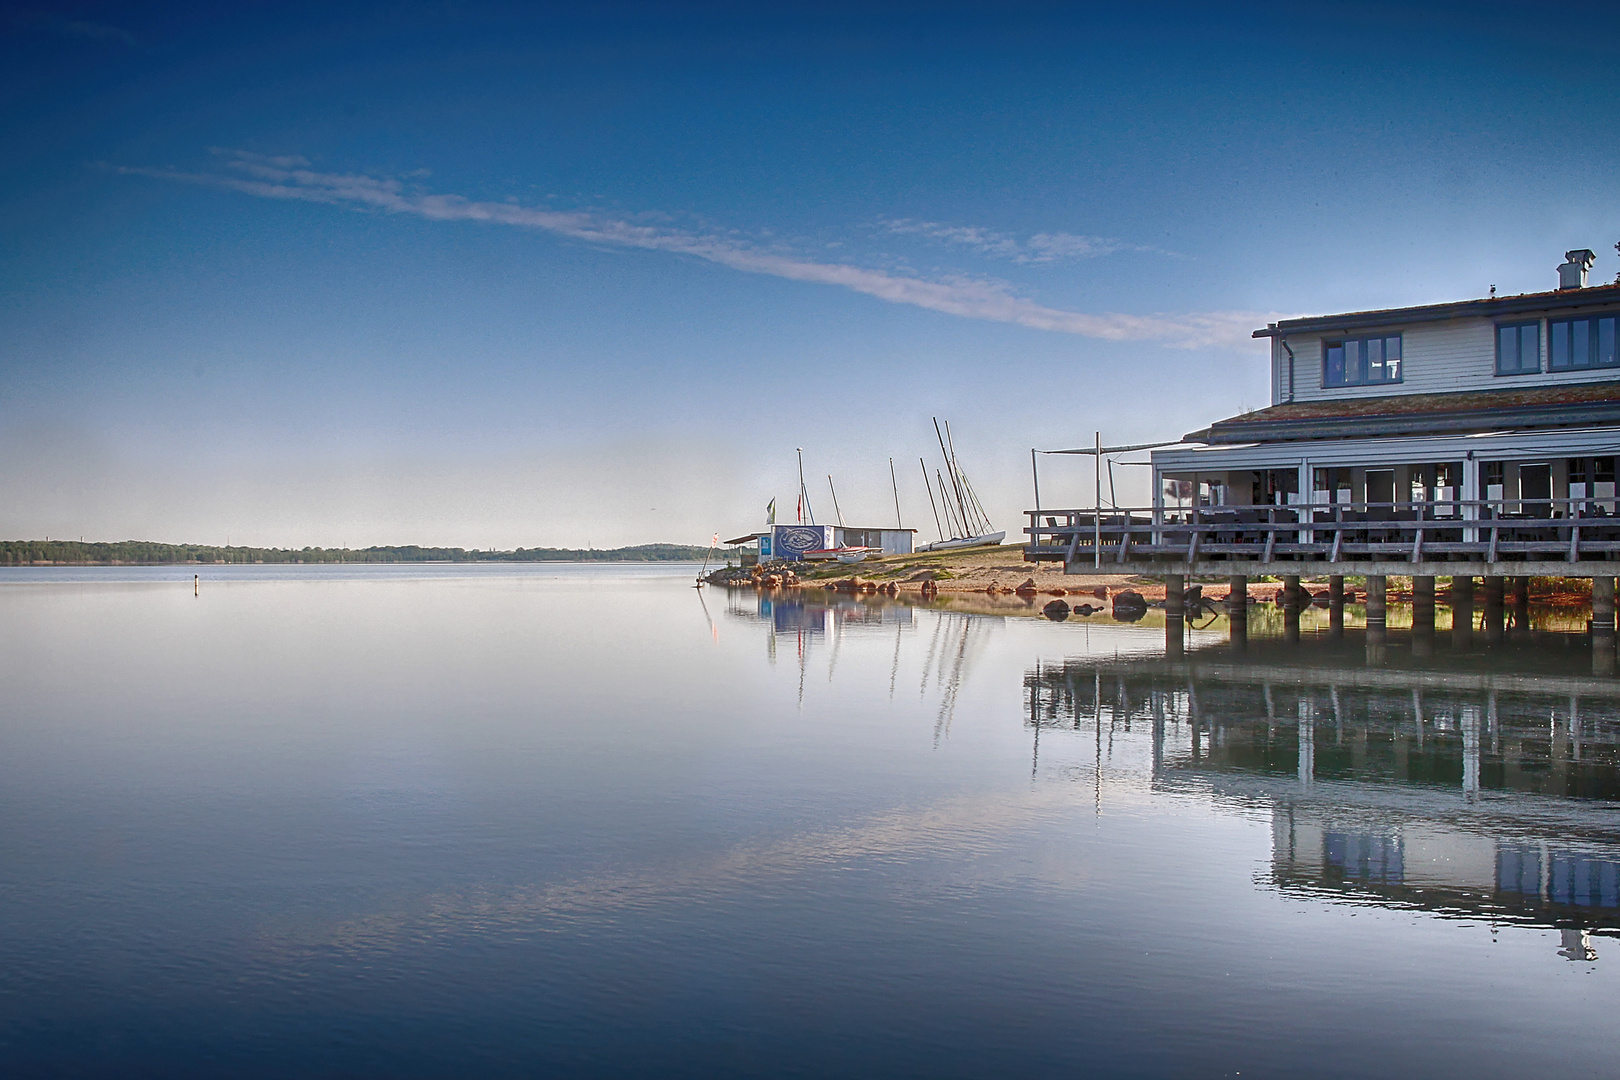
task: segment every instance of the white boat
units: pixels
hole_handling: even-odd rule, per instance
[[[972,537],[962,538],[956,538],[927,543],[916,548],[918,552],[953,550],[973,547],[997,545],[1001,544],[1006,535],[1004,531],[1000,531]]]
[[[843,564],[849,564],[858,563],[864,560],[867,556],[866,551],[853,551],[851,552],[841,553],[836,556],[837,561]]]
[[[939,486],[940,502],[935,503],[933,488],[929,481],[926,465],[919,459],[941,536],[940,540],[922,545],[914,549],[920,552],[953,550],[1001,544],[1006,535],[1004,531],[995,531],[957,459],[947,420],[942,433],[937,417],[934,423],[941,453],[951,483],[936,469],[935,477]],[[947,529],[951,534],[949,538],[943,537]],[[939,521],[942,510],[945,521]]]

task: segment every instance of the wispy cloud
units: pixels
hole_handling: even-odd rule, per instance
[[[961,226],[911,219],[890,219],[883,222],[885,228],[894,234],[922,236],[949,244],[967,247],[982,255],[1007,259],[1026,264],[1055,262],[1060,260],[1099,257],[1122,251],[1156,251],[1156,249],[1130,244],[1115,238],[1056,232],[1043,232],[1021,238],[1011,234],[977,226]]]
[[[226,170],[197,172],[157,168],[117,167],[117,172],[207,185],[271,199],[297,200],[377,210],[437,221],[471,221],[537,230],[605,246],[660,251],[697,258],[744,272],[840,287],[884,300],[953,315],[1107,340],[1153,341],[1175,347],[1235,346],[1248,341],[1250,329],[1277,316],[1250,312],[1130,315],[1117,313],[1090,314],[1045,306],[1015,294],[1008,283],[975,277],[926,278],[849,263],[819,261],[793,251],[752,242],[733,233],[690,231],[659,224],[647,224],[589,211],[562,211],[510,202],[481,201],[431,192],[390,177],[314,171],[302,157],[268,157],[239,151],[218,152]],[[1083,240],[1062,234],[1044,234],[1054,249]]]

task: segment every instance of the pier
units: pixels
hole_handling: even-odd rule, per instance
[[[1490,644],[1506,639],[1510,600],[1516,628],[1526,625],[1529,577],[1591,579],[1594,670],[1604,675],[1615,672],[1616,578],[1620,573],[1620,518],[1587,498],[1537,501],[1343,503],[1327,506],[1236,505],[1028,511],[1026,562],[1061,561],[1067,574],[1126,574],[1164,579],[1167,588],[1166,641],[1172,656],[1180,653],[1185,622],[1180,596],[1189,578],[1226,578],[1230,584],[1226,607],[1233,644],[1241,648],[1247,636],[1248,579],[1265,574],[1283,579],[1284,637],[1298,639],[1300,611],[1311,602],[1300,585],[1301,577],[1328,577],[1329,634],[1342,634],[1346,574],[1365,579],[1368,660],[1382,661],[1385,642],[1387,577],[1411,577],[1413,584],[1413,649],[1421,655],[1431,650],[1435,628],[1435,578],[1449,577],[1453,645],[1465,649],[1475,634],[1476,610],[1483,611],[1482,632]]]

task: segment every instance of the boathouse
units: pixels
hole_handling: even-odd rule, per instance
[[[1523,585],[1531,575],[1592,578],[1596,628],[1613,627],[1613,598],[1620,546],[1615,457],[1620,453],[1620,284],[1588,285],[1593,251],[1567,251],[1556,289],[1547,292],[1285,320],[1253,332],[1270,343],[1271,400],[1266,408],[1217,421],[1152,454],[1152,507],[1029,512],[1029,560],[1062,560],[1069,572],[1128,571],[1182,580],[1186,574],[1230,576],[1234,591],[1245,589],[1248,574],[1281,574],[1295,591],[1299,575],[1368,575],[1369,604],[1381,621],[1384,576],[1413,576],[1420,596],[1439,574],[1453,577],[1453,603],[1470,598],[1474,577],[1484,577],[1487,607],[1499,604],[1504,577]]]
[[[815,553],[842,548],[866,548],[885,555],[913,553],[915,529],[880,527],[853,527],[799,523],[770,525],[765,531],[728,540],[726,544],[735,546],[755,544],[750,554],[744,556],[744,562],[803,561],[808,553],[814,558]]]

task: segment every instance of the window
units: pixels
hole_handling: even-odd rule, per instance
[[[1539,322],[1497,324],[1496,374],[1500,376],[1540,372],[1540,355]]]
[[[1616,347],[1617,316],[1613,314],[1567,319],[1549,320],[1549,371],[1577,370],[1618,366],[1620,362]]]
[[[1401,336],[1394,335],[1324,341],[1324,370],[1323,385],[1327,387],[1401,383]]]

